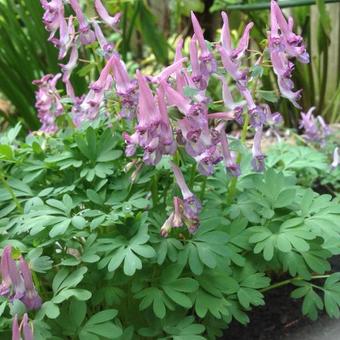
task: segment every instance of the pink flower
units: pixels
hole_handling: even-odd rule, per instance
[[[294,67],[293,63],[290,60],[290,58],[297,58],[301,63],[309,63],[309,56],[303,44],[303,38],[292,32],[293,26],[293,19],[289,18],[287,22],[283,14],[276,1],[272,0],[271,3],[271,30],[269,34],[269,47],[271,62],[272,60],[273,69],[277,76],[279,88],[282,96],[290,100],[293,105],[298,108],[302,107],[297,103],[301,97],[301,90],[297,91],[294,91],[294,84],[291,78]]]
[[[164,93],[162,87],[157,90],[156,98],[154,97],[145,77],[141,73],[140,71],[137,71],[137,77],[139,92],[138,108],[137,113],[138,124],[135,133],[131,135],[131,136],[125,133],[124,137],[127,144],[126,153],[128,157],[135,153],[137,146],[143,147],[144,155],[143,159],[146,164],[151,165],[157,164],[160,160],[163,154],[173,154],[176,149],[176,144],[173,138],[173,135],[168,116],[166,105],[164,99]]]
[[[24,295],[21,300],[26,306],[28,310],[34,310],[39,309],[42,303],[41,297],[39,296],[32,279],[32,274],[29,268],[27,263],[21,255],[20,262],[20,269],[24,283],[25,288],[25,292]]]
[[[234,158],[233,158],[229,149],[229,146],[227,137],[225,131],[225,124],[222,124],[220,129],[221,139],[222,152],[224,160],[225,167],[228,173],[232,176],[240,176],[240,168],[239,164],[236,163]]]
[[[0,264],[0,272],[2,279],[2,281],[0,285],[0,296],[9,296],[10,292],[11,284],[11,280],[9,272],[9,264],[12,259],[11,258],[11,246],[6,246],[3,250],[3,251]]]
[[[36,92],[36,101],[35,106],[38,112],[38,116],[41,123],[42,123],[41,130],[48,133],[55,133],[58,129],[55,119],[63,113],[63,107],[60,96],[56,88],[56,84],[58,80],[61,76],[61,74],[54,75],[49,74],[44,76],[39,80],[32,81],[36,85],[40,88]]]
[[[252,165],[254,170],[258,172],[260,172],[264,170],[265,166],[265,157],[261,150],[262,128],[263,130],[262,126],[257,128],[256,129],[252,150],[252,157],[253,155],[252,161]]]
[[[94,32],[90,29],[90,26],[85,16],[82,11],[79,3],[78,0],[69,0],[72,8],[75,13],[78,20],[79,26],[80,38],[80,42],[84,45],[92,44],[95,40],[95,36]]]
[[[233,61],[241,59],[244,56],[249,44],[250,32],[254,24],[251,22],[247,25],[239,42],[236,48],[232,47],[228,16],[224,11],[221,14],[223,22],[221,33],[221,46],[231,58]]]
[[[64,15],[64,8],[62,0],[53,0],[49,1],[45,0],[40,0],[42,6],[45,11],[43,15],[43,22],[47,31],[51,32],[49,39],[49,40],[53,38],[56,32],[59,28],[61,23],[60,24],[60,19],[65,16]]]
[[[21,336],[20,338],[20,331],[18,321],[17,314],[15,314],[15,315],[12,322],[12,340],[20,340]]]
[[[320,143],[323,147],[325,144],[326,137],[330,134],[329,126],[325,122],[321,116],[314,117],[313,112],[315,111],[315,107],[311,107],[306,114],[301,112],[300,128],[304,130],[304,136],[306,140]]]
[[[34,340],[33,335],[33,331],[29,323],[29,321],[27,313],[25,313],[22,320],[21,326],[23,331],[24,339],[27,340]]]
[[[176,182],[180,189],[183,197],[183,201],[184,209],[183,211],[185,218],[192,221],[191,226],[195,225],[196,229],[198,227],[199,219],[199,214],[202,207],[200,202],[196,196],[191,192],[186,183],[183,175],[180,169],[176,165],[172,164],[172,169],[175,176]],[[193,232],[195,231],[191,230]]]
[[[333,160],[331,166],[334,170],[335,169],[340,165],[340,160],[339,147],[337,147],[334,149],[333,156]]]
[[[29,326],[29,321],[27,313],[25,313],[21,322],[20,327],[19,327],[17,315],[16,313],[15,315],[12,322],[12,340],[18,340],[22,339],[27,340],[34,340],[33,335],[33,331],[30,325]],[[21,331],[22,329],[23,337],[21,337],[21,336]]]
[[[105,59],[109,59],[112,54],[114,51],[114,46],[113,44],[108,42],[104,36],[102,31],[100,27],[96,21],[93,21],[92,25],[93,25],[95,33],[97,40],[98,41]]]
[[[65,83],[68,79],[69,81],[72,72],[76,67],[78,63],[78,48],[75,43],[75,45],[73,45],[68,63],[64,65],[65,64],[59,64],[59,65],[61,68],[63,73],[62,80]]]
[[[201,51],[199,59],[200,59],[201,65],[200,64],[202,74],[207,77],[209,77],[212,73],[216,72],[217,64],[216,66],[216,61],[212,53],[210,52],[204,37],[202,29],[196,17],[192,11],[191,13],[191,19],[196,38]]]
[[[121,17],[121,13],[118,13],[114,16],[113,17],[109,15],[106,9],[102,3],[101,0],[95,0],[95,1],[94,5],[97,12],[100,17],[106,24],[112,28],[116,28],[114,27],[117,26],[119,22]]]

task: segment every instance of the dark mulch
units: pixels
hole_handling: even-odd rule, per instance
[[[265,293],[265,306],[257,307],[248,313],[251,322],[246,326],[242,326],[239,322],[233,321],[225,331],[221,340],[293,340],[297,339],[310,340],[334,340],[332,339],[340,340],[340,321],[329,319],[326,315],[322,313],[317,321],[313,322],[308,318],[303,316],[301,309],[302,299],[297,300],[290,298],[291,291],[295,289],[294,286],[284,286]],[[331,259],[332,271],[340,271],[340,256],[336,256]]]
[[[282,339],[288,334],[298,327],[302,327],[311,322],[301,315],[301,301],[292,299],[289,296],[290,292],[295,288],[289,286],[285,286],[268,292],[265,295],[265,306],[255,308],[249,313],[250,323],[246,326],[242,326],[240,323],[233,321],[225,332],[223,339],[234,340],[277,340]]]

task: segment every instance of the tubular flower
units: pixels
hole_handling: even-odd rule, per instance
[[[95,6],[95,8],[99,16],[106,24],[112,28],[115,28],[118,24],[120,20],[121,16],[121,13],[118,13],[113,16],[114,17],[110,16],[106,9],[102,3],[101,0],[95,0],[94,4]]]
[[[207,88],[208,82],[207,83],[208,78],[207,75],[202,73],[198,57],[197,42],[197,40],[195,36],[193,36],[190,42],[189,50],[190,56],[191,67],[192,69],[191,78],[196,87],[200,90],[204,90]]]
[[[322,147],[325,143],[325,141],[330,132],[329,126],[325,122],[321,116],[314,117],[313,112],[315,111],[315,107],[311,107],[306,114],[301,112],[300,128],[304,130],[304,134],[303,135],[306,140],[309,141],[321,143]]]
[[[200,202],[196,196],[191,192],[186,183],[183,175],[180,169],[176,165],[172,164],[172,169],[175,176],[176,182],[180,189],[183,197],[183,215],[186,220],[186,224],[188,225],[189,232],[195,232],[199,225],[199,214],[202,207]]]
[[[238,63],[234,62],[228,53],[227,50],[220,46],[217,46],[218,51],[220,52],[222,63],[224,68],[231,76],[236,82],[239,88],[243,89],[247,87],[248,80],[247,77],[247,71],[241,71]]]
[[[207,77],[216,71],[217,68],[216,61],[213,55],[209,50],[208,46],[204,38],[203,32],[201,27],[196,17],[192,11],[191,14],[191,19],[193,27],[198,44],[200,48],[200,54],[199,59],[201,63],[200,64],[201,71],[203,75]]]
[[[20,340],[20,331],[19,327],[17,314],[16,313],[12,321],[12,340]]]
[[[25,313],[23,317],[21,325],[24,337],[24,340],[34,340],[33,335],[33,331],[29,323],[29,321],[27,313]]]
[[[261,145],[262,133],[263,127],[261,126],[257,128],[256,129],[252,150],[252,165],[254,170],[258,172],[260,172],[264,171],[265,167],[264,160],[265,162],[265,154],[264,156],[261,150]]]
[[[95,40],[96,39],[95,34],[91,29],[89,24],[81,9],[80,5],[78,1],[79,0],[69,0],[72,8],[75,13],[78,20],[79,25],[80,41],[83,45],[85,45],[92,44]]]
[[[247,77],[247,70],[241,70],[240,60],[244,56],[249,44],[249,35],[250,31],[253,26],[253,23],[249,23],[246,27],[240,40],[236,48],[232,48],[231,40],[228,17],[226,13],[222,11],[222,18],[223,22],[221,34],[221,45],[217,46],[217,48],[220,53],[223,66],[225,69],[237,83],[238,87],[242,89],[246,88],[248,80]]]
[[[240,168],[239,164],[236,163],[234,158],[232,156],[230,151],[227,137],[225,131],[225,124],[222,124],[220,129],[222,153],[223,155],[225,167],[228,173],[232,176],[236,176],[236,177],[240,176]]]
[[[177,68],[176,73],[176,88],[179,93],[184,94],[184,89],[187,84],[185,76],[182,68]],[[182,51],[183,45],[183,39],[179,39],[179,40],[176,46],[175,61],[175,62],[180,60],[183,59]]]
[[[336,169],[340,164],[340,160],[339,147],[337,147],[334,149],[333,156],[333,160],[331,165],[332,169]]]
[[[183,65],[183,61],[184,62],[188,59],[186,58],[182,58],[178,60],[175,60],[172,64],[163,69],[157,76],[151,78],[154,83],[158,83],[162,81],[167,81],[169,77],[177,71],[177,70],[182,69]]]
[[[110,60],[112,68],[113,74],[113,78],[115,82],[116,91],[117,95],[121,100],[121,107],[120,116],[129,120],[130,120],[136,116],[137,104],[138,100],[137,91],[137,85],[136,81],[130,80],[129,76],[126,69],[124,62],[120,59],[118,55],[113,54]]]
[[[23,258],[20,259],[20,268],[18,268],[16,262],[12,259],[11,254],[12,250],[10,246],[6,246],[3,251],[0,270],[1,270],[2,282],[0,286],[0,295],[9,298],[10,301],[19,300],[25,304],[27,310],[31,310],[40,308],[42,301],[35,288],[32,279],[32,275],[27,264]]]
[[[6,246],[3,251],[0,264],[0,272],[2,280],[2,281],[0,285],[0,296],[9,296],[10,292],[11,284],[11,280],[9,272],[9,264],[12,259],[11,258],[11,248],[10,246]]]
[[[222,96],[224,104],[226,108],[233,111],[234,117],[234,118],[238,124],[242,124],[243,122],[243,118],[242,118],[244,102],[235,102],[233,98],[225,77],[221,76],[217,78],[219,78],[221,82],[222,86]]]
[[[305,63],[309,63],[309,56],[303,43],[303,38],[292,31],[294,23],[292,17],[289,17],[287,22],[279,6],[275,0],[271,0],[271,23],[274,27],[276,32],[277,28],[279,28],[281,32],[281,44],[289,57],[296,57],[300,62]]]
[[[33,340],[33,331],[29,323],[29,321],[27,313],[25,313],[19,327],[17,314],[15,314],[15,315],[12,322],[12,340],[21,340],[19,339],[28,340]],[[23,335],[23,337],[21,337],[21,336],[21,331]]]
[[[101,50],[106,60],[109,59],[114,51],[114,46],[113,44],[108,42],[104,36],[102,31],[99,25],[96,21],[93,21],[92,26],[93,24],[95,34],[98,42],[101,48]]]
[[[80,122],[84,120],[94,120],[98,116],[99,110],[101,105],[104,101],[105,92],[111,87],[113,80],[112,76],[110,75],[111,69],[111,65],[108,61],[101,72],[99,77],[97,81],[96,81],[90,85],[90,90],[79,105],[79,110],[77,118],[76,116],[76,121]]]
[[[162,237],[168,237],[169,233],[170,232],[172,228],[178,228],[183,226],[183,220],[187,220],[183,214],[183,209],[184,205],[183,200],[178,197],[174,196],[173,201],[174,211],[170,213],[169,217],[166,220],[160,230],[160,233]]]
[[[64,17],[64,13],[60,13],[60,22],[59,39],[55,38],[55,37],[50,40],[59,50],[58,58],[59,60],[64,58],[68,52],[69,48],[71,47],[74,42],[75,36],[75,29],[73,23],[74,19],[72,15],[69,18],[67,23]]]
[[[55,121],[56,117],[60,116],[63,112],[63,108],[60,96],[56,88],[56,84],[58,80],[61,76],[60,72],[59,74],[55,75],[49,74],[44,76],[39,80],[32,81],[36,85],[40,88],[36,92],[36,101],[35,106],[38,112],[38,117],[42,125],[40,129],[47,133],[52,133],[57,132],[58,128]]]
[[[246,50],[247,50],[249,45],[250,31],[254,25],[251,21],[246,27],[238,44],[237,48],[232,48],[231,37],[230,33],[228,15],[224,12],[221,13],[223,23],[221,33],[221,47],[223,48],[233,61],[241,59],[245,54]]]
[[[157,164],[160,160],[163,154],[173,154],[176,149],[176,145],[174,141],[171,127],[169,122],[164,96],[163,90],[159,88],[155,99],[149,86],[144,76],[137,70],[137,78],[139,90],[139,97],[137,114],[138,124],[136,128],[136,132],[131,136],[125,133],[124,137],[127,144],[126,153],[128,157],[134,154],[138,145],[144,149],[144,155],[143,159],[146,164],[151,165]]]
[[[62,80],[64,83],[68,80],[70,79],[71,74],[76,67],[78,62],[78,47],[75,45],[73,45],[68,63],[64,65],[65,64],[59,64],[59,65],[61,68],[63,73]]]
[[[60,18],[65,16],[64,15],[64,8],[62,0],[53,0],[49,1],[45,0],[40,0],[40,2],[45,12],[44,11],[43,18],[43,22],[47,31],[51,33],[49,37],[50,41],[54,36],[56,32],[59,28],[61,23],[60,22]]]
[[[178,121],[178,125],[177,136],[179,143],[184,144],[187,153],[197,161],[199,170],[203,175],[207,176],[212,174],[214,170],[213,166],[222,160],[222,158],[216,145],[219,141],[219,135],[217,131],[209,128],[208,120],[207,107],[202,103],[196,103],[192,104],[189,99],[185,97],[170,86],[164,82],[160,85],[164,88],[169,104],[175,106],[186,116]],[[225,113],[221,113],[221,115],[225,115]]]
[[[21,255],[20,262],[20,270],[22,275],[25,288],[25,293],[23,297],[22,296],[22,301],[26,306],[28,310],[32,310],[39,309],[42,303],[41,297],[38,294],[34,285],[32,278],[32,274],[29,268],[27,263]]]
[[[276,1],[272,0],[271,3],[271,30],[269,34],[269,44],[270,56],[274,71],[277,75],[279,88],[282,96],[290,100],[295,107],[301,108],[297,101],[301,98],[301,90],[293,92],[294,84],[291,78],[294,67],[293,63],[290,60],[290,58],[296,58],[303,63],[309,63],[309,56],[303,44],[302,37],[292,32],[293,24],[293,19],[289,18],[287,22],[283,14]]]

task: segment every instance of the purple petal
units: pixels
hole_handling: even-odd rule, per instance
[[[100,0],[95,0],[95,4],[94,2],[95,8],[96,10],[101,19],[109,26],[113,28],[119,23],[121,16],[121,15],[122,14],[118,13],[114,16],[113,17],[109,15],[106,9]]]
[[[20,334],[20,330],[19,328],[17,315],[16,313],[12,321],[12,340],[19,340],[21,339]]]
[[[172,163],[172,169],[175,176],[176,181],[181,191],[184,200],[189,199],[189,198],[194,196],[193,194],[188,187],[186,183],[183,175],[180,169],[176,165]]]
[[[222,47],[228,51],[230,53],[232,48],[231,41],[231,39],[229,27],[229,22],[227,14],[225,12],[221,12],[222,20],[223,20],[223,24],[221,32],[221,43]]]
[[[21,326],[23,330],[24,339],[27,340],[34,340],[33,335],[33,331],[29,323],[28,317],[26,313],[25,313],[22,321]]]
[[[10,292],[11,282],[11,280],[9,270],[11,258],[11,246],[9,245],[3,249],[3,251],[0,264],[0,272],[2,279],[2,281],[0,287],[0,296],[8,296]]]

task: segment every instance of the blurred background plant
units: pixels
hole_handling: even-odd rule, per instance
[[[224,10],[229,11],[234,37],[238,36],[247,21],[251,20],[256,24],[251,34],[255,44],[253,48],[263,47],[268,31],[269,0],[171,0],[167,1],[147,0],[105,0],[105,4],[111,13],[122,12],[121,34],[112,33],[112,38],[115,42],[122,56],[132,71],[137,67],[131,60],[137,60],[145,68],[151,68],[152,73],[161,65],[166,64],[173,58],[174,42],[179,35],[187,35],[192,34],[188,17],[192,9],[196,12],[206,32],[207,39],[218,39],[218,29],[220,22],[219,11]],[[15,124],[19,119],[28,130],[36,130],[39,126],[34,107],[34,95],[35,87],[31,82],[47,73],[55,73],[59,71],[55,47],[47,41],[48,36],[41,21],[43,11],[38,0],[0,0],[0,111],[3,123]],[[329,123],[340,122],[340,0],[281,0],[280,4],[287,13],[292,12],[297,30],[304,38],[311,53],[311,63],[307,65],[298,65],[294,80],[299,88],[304,88],[303,99],[303,107],[305,111],[312,106],[316,106],[318,114],[324,116]],[[284,115],[286,124],[297,128],[300,112],[285,101],[280,101],[276,95],[276,85],[273,75],[264,68],[262,80],[266,90],[262,95],[272,100],[273,106]],[[72,81],[76,88],[76,93],[84,93],[89,79],[97,76],[96,60],[90,60],[86,54],[82,58],[87,61],[73,77]],[[81,2],[89,11],[93,10],[92,0],[85,0]]]

